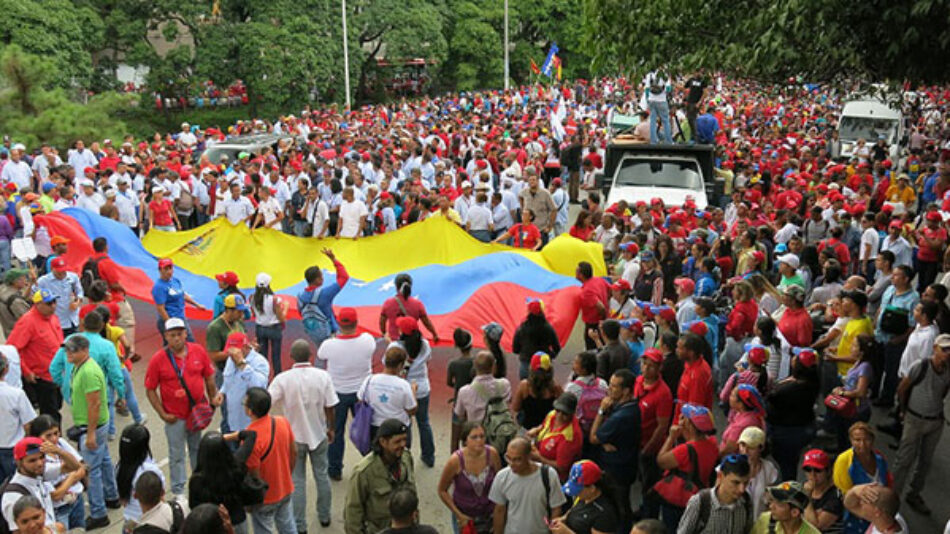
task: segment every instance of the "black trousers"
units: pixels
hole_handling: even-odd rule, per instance
[[[55,383],[38,378],[32,383],[23,380],[23,388],[32,404],[38,407],[40,414],[51,415],[58,423],[61,419],[60,411],[62,404],[62,396],[59,388]]]

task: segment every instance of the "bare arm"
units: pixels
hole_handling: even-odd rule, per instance
[[[493,532],[498,533],[504,533],[507,513],[507,506],[505,505],[495,504],[493,515]]]

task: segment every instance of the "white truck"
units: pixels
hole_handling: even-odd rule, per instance
[[[713,169],[713,147],[709,145],[684,145],[648,144],[629,141],[621,136],[608,144],[602,186],[607,207],[623,199],[632,205],[641,200],[648,202],[654,197],[662,199],[666,206],[682,206],[690,195],[694,200],[698,209],[718,205],[723,189],[723,182],[716,179]]]
[[[873,146],[883,136],[889,147],[889,157],[895,163],[899,161],[900,152],[904,137],[902,113],[899,108],[892,107],[884,101],[879,99],[850,100],[843,107],[841,116],[838,123],[838,131],[841,148],[840,158],[849,160],[853,155],[856,144],[859,139],[864,139],[868,147]]]

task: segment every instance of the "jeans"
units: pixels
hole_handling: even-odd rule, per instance
[[[294,518],[293,502],[291,496],[288,496],[283,499],[275,503],[261,506],[255,509],[251,514],[254,534],[270,534],[275,531],[280,534],[297,534],[297,529]]]
[[[306,463],[309,456],[312,473],[316,482],[317,496],[317,509],[318,517],[321,522],[328,522],[331,517],[331,488],[328,473],[328,454],[329,444],[325,439],[313,450],[308,450],[308,445],[297,442],[297,460],[292,475],[294,487],[293,500],[293,505],[296,527],[299,532],[307,531]]]
[[[95,435],[97,448],[93,450],[87,449],[85,432],[80,440],[80,453],[88,471],[87,493],[89,501],[90,517],[95,518],[100,518],[107,515],[105,501],[118,500],[118,495],[113,464],[110,456],[108,444],[108,425],[101,425],[96,428]]]
[[[280,325],[266,326],[256,325],[255,332],[256,338],[259,345],[259,353],[268,359],[268,352],[270,352],[270,360],[272,364],[274,377],[281,372],[282,335],[283,331]]]
[[[417,399],[417,410],[415,416],[420,438],[421,456],[422,462],[431,467],[434,463],[435,457],[433,433],[429,418],[429,404],[430,396]]]
[[[293,233],[298,237],[310,237],[307,234],[307,228],[308,222],[304,220],[302,221],[295,220],[293,223]]]
[[[0,239],[0,273],[4,273],[10,269],[11,253],[11,244],[10,240],[4,239]]]
[[[519,360],[519,380],[523,380],[527,379],[530,373],[530,360]]]
[[[16,466],[13,454],[13,448],[0,448],[0,480],[6,480],[14,474],[16,470]]]
[[[130,373],[126,367],[122,365],[122,370],[126,395],[126,405],[136,424],[141,423],[143,419],[137,399],[135,395]],[[109,386],[109,412],[110,416],[109,429],[109,435],[116,435],[115,416],[115,399],[116,395],[114,389]]]
[[[804,448],[811,442],[815,435],[815,425],[795,426],[770,425],[772,454],[781,472],[781,480],[796,480],[797,476],[800,456]]]
[[[329,445],[329,450],[328,459],[329,463],[328,470],[329,475],[339,477],[342,473],[345,444],[345,428],[348,414],[352,412],[357,400],[357,393],[338,393],[339,402],[335,407],[335,441]]]
[[[187,480],[185,464],[185,449],[187,444],[190,466],[193,471],[197,462],[198,449],[201,438],[201,432],[187,432],[184,420],[180,419],[173,424],[165,423],[165,432],[168,444],[168,463],[172,494],[183,496]]]
[[[37,377],[33,384],[23,380],[23,389],[32,403],[38,406],[40,414],[52,416],[58,423],[61,419],[60,411],[62,404],[62,396],[59,387],[54,383]]]
[[[907,343],[897,345],[889,343],[885,343],[884,348],[884,372],[882,388],[878,397],[880,401],[892,406],[899,381],[898,373],[901,359]]]
[[[654,144],[658,143],[657,130],[657,120],[661,121],[663,129],[663,137],[662,141],[666,143],[672,144],[669,103],[665,100],[661,101],[648,101],[650,127],[650,143]]]
[[[488,230],[471,230],[470,232],[471,236],[480,241],[487,243],[491,241],[491,232]]]
[[[71,504],[58,507],[54,510],[56,521],[61,523],[65,526],[67,530],[80,529],[85,529],[85,519],[84,515],[85,511],[83,497],[80,493],[75,501]]]

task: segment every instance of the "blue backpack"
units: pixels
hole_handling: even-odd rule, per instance
[[[325,340],[331,336],[331,324],[330,320],[322,311],[318,306],[317,303],[322,288],[319,288],[313,292],[309,301],[303,307],[300,311],[305,332],[318,347]]]

